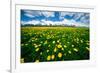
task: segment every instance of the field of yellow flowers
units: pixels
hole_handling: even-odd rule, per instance
[[[89,42],[90,44],[89,39],[89,28],[75,27],[21,27],[21,63],[37,62],[41,62],[56,61],[64,61],[81,60],[88,60],[89,58],[89,54],[90,50],[89,45],[90,47]]]

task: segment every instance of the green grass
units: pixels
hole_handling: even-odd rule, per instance
[[[90,52],[89,43],[90,43],[89,40],[89,28],[75,27],[21,27],[21,63],[37,62],[41,62],[56,61],[60,61],[77,60],[88,60],[89,58],[89,50]]]

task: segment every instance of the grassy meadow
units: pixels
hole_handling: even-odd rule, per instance
[[[21,60],[20,58],[21,62],[22,63],[37,62],[41,62],[58,61],[64,61],[81,60],[88,60],[89,58],[90,49],[89,45],[90,47],[89,32],[89,28],[81,27],[21,27]]]

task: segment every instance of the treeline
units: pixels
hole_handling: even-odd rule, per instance
[[[41,25],[37,24],[39,25],[28,24],[22,25],[21,23],[21,27],[75,27],[75,25],[43,25],[39,24]]]

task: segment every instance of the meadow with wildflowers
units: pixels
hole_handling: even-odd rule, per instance
[[[64,61],[81,60],[88,60],[89,58],[90,49],[89,44],[90,44],[89,37],[89,28],[83,27],[21,27],[21,63],[37,62],[41,62],[58,61]]]

